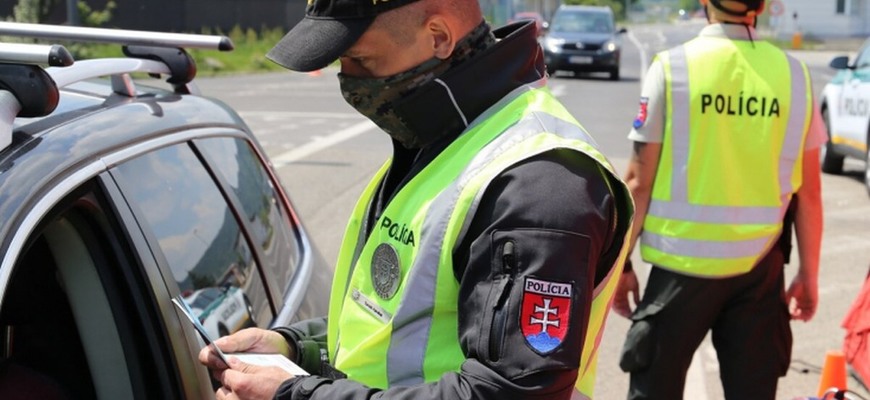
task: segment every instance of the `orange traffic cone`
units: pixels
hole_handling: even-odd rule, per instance
[[[825,360],[821,375],[818,391],[818,395],[821,399],[825,392],[832,387],[844,391],[847,389],[847,377],[845,356],[842,351],[833,350],[829,350],[826,354]]]

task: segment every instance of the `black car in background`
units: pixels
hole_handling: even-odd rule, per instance
[[[33,399],[60,393],[75,399],[213,399],[214,382],[196,357],[204,343],[170,299],[208,291],[227,294],[213,298],[198,317],[224,335],[251,324],[265,328],[326,313],[331,272],[315,250],[282,185],[253,134],[234,110],[219,101],[199,95],[193,79],[197,68],[184,47],[230,50],[233,44],[225,37],[55,27],[0,22],[0,36],[21,35],[124,43],[125,58],[74,61],[62,46],[0,44],[0,273],[0,382],[17,382],[0,388],[32,388],[28,382],[39,382],[43,392],[28,393]],[[143,85],[148,76],[162,76],[169,84],[151,80],[157,87]]]
[[[612,10],[605,6],[592,6],[562,5],[554,13],[546,33],[540,40],[544,50],[546,69],[551,76],[558,70],[578,72],[608,72],[611,80],[620,80],[621,35],[628,31],[624,28],[616,29]]]

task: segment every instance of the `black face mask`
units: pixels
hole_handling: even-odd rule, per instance
[[[398,106],[421,89],[430,85],[436,85],[435,80],[449,69],[469,59],[495,42],[494,38],[491,34],[488,25],[483,23],[457,44],[451,56],[444,60],[433,58],[407,71],[383,78],[359,78],[342,74],[338,75],[341,91],[344,98],[352,107],[371,120],[394,139],[409,149],[420,148],[432,143],[441,137],[423,137],[409,127],[407,120]],[[433,107],[443,106],[434,103]]]
[[[417,89],[430,83],[447,68],[446,62],[437,58],[433,58],[410,70],[391,76],[383,78],[359,78],[342,74],[338,76],[342,94],[345,100],[360,113],[367,117],[388,134],[407,148],[417,148],[421,145],[420,140],[407,125],[400,114],[396,110],[395,105],[415,93]]]

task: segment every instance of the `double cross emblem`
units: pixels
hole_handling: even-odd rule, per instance
[[[557,328],[560,326],[560,319],[551,320],[549,319],[550,315],[558,315],[558,307],[550,308],[551,299],[547,298],[543,298],[544,306],[535,305],[535,314],[542,313],[544,318],[535,318],[534,316],[530,317],[530,324],[537,324],[541,325],[541,332],[545,332],[549,326],[553,326]]]

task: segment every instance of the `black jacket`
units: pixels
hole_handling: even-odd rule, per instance
[[[298,350],[297,363],[316,376],[292,378],[280,387],[275,398],[280,400],[299,399],[570,399],[577,376],[593,289],[609,272],[617,257],[630,221],[630,202],[622,191],[609,189],[619,185],[591,159],[569,150],[554,150],[526,160],[504,171],[485,191],[469,229],[454,254],[455,275],[460,284],[458,339],[467,358],[459,373],[446,373],[439,381],[408,387],[395,387],[385,390],[372,389],[345,378],[323,363],[326,345],[326,318],[307,320],[279,330]],[[477,116],[513,89],[544,78],[543,60],[532,22],[507,26],[494,32],[501,41],[468,63],[461,71],[448,71],[443,79],[452,89],[459,105],[467,115]],[[523,291],[521,283],[524,277],[561,282],[573,282],[577,300],[573,306],[567,337],[555,351],[542,355],[528,344],[519,324]],[[372,215],[374,219],[398,190],[462,132],[459,128],[456,133],[422,150],[407,150],[395,142],[393,163],[381,185]],[[501,300],[490,294],[496,290],[496,276],[502,273],[504,244],[509,241],[514,243],[513,259],[517,266],[511,290]],[[437,107],[441,102],[425,99],[428,121],[450,126],[452,106]],[[507,312],[496,314],[492,310],[499,301]]]

